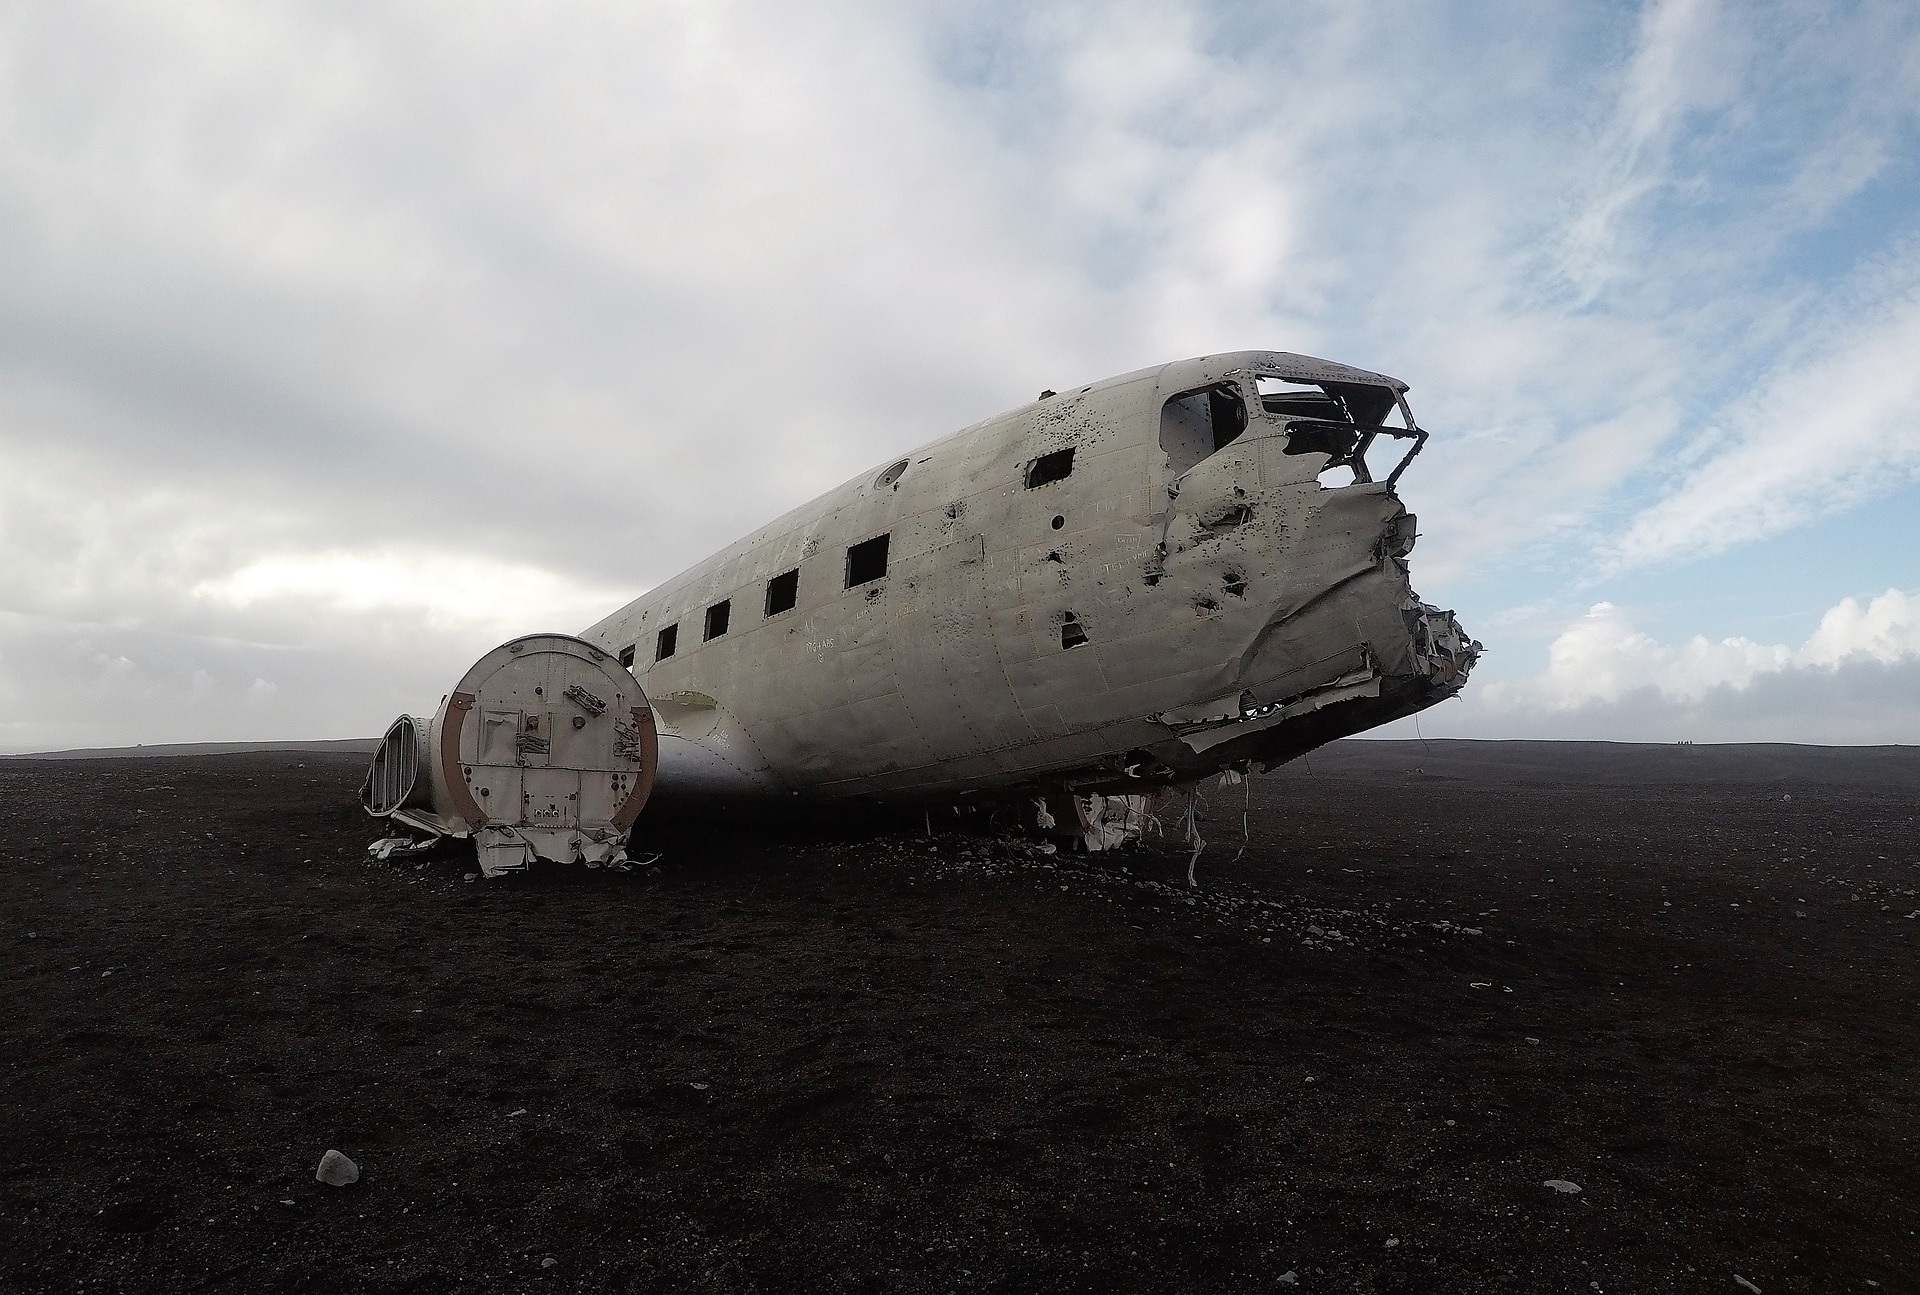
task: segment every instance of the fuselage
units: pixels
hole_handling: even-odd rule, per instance
[[[1184,780],[1224,767],[1274,762],[1453,695],[1479,651],[1451,619],[1411,594],[1405,562],[1414,534],[1380,454],[1408,455],[1422,442],[1397,380],[1305,356],[1247,351],[1167,364],[1046,397],[918,448],[807,503],[630,603],[581,636],[629,663],[654,707],[661,739],[656,796],[703,792],[895,798],[1046,787],[1119,788]]]

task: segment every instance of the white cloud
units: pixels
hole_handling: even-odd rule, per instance
[[[1893,280],[1893,290],[1875,300],[1845,302],[1844,321],[1829,327],[1805,351],[1782,361],[1702,436],[1695,463],[1684,468],[1669,494],[1637,514],[1609,550],[1615,570],[1687,556],[1722,552],[1843,509],[1920,476],[1920,270],[1920,248],[1904,264],[1874,265],[1872,277]]]
[[[1620,248],[1630,208],[1656,190],[1675,181],[1670,154],[1675,137],[1689,114],[1723,106],[1736,96],[1742,73],[1740,28],[1724,21],[1717,0],[1651,0],[1642,7],[1634,48],[1622,72],[1613,111],[1598,148],[1590,195],[1565,230],[1562,269],[1588,302],[1626,271],[1629,256],[1640,254],[1640,247]]]
[[[535,567],[428,552],[397,552],[390,549],[379,552],[331,552],[268,555],[218,578],[201,582],[190,591],[191,596],[246,610],[263,603],[282,602],[317,608],[326,614],[366,614],[414,617],[434,625],[478,626],[507,638],[535,626],[574,632],[633,595],[614,588],[591,588]]]
[[[1550,644],[1546,667],[1531,676],[1489,676],[1500,656],[1487,658],[1461,698],[1376,731],[1370,737],[1536,738],[1652,742],[1920,743],[1920,594],[1891,589],[1869,600],[1845,598],[1827,611],[1812,634],[1799,645],[1762,642],[1743,637],[1662,642],[1638,629],[1624,610],[1603,602],[1561,628]]]
[[[1740,638],[1713,640],[1698,635],[1678,644],[1664,644],[1634,627],[1631,618],[1612,603],[1598,603],[1549,643],[1547,671],[1519,680],[1496,680],[1479,689],[1478,705],[1487,711],[1573,711],[1601,703],[1614,703],[1637,692],[1652,692],[1665,701],[1697,703],[1717,690],[1747,690],[1767,674],[1873,663],[1892,665],[1920,657],[1920,595],[1890,590],[1863,605],[1848,597],[1828,609],[1810,638],[1798,648]]]
[[[1862,606],[1851,596],[1826,612],[1812,637],[1795,653],[1795,664],[1835,667],[1852,659],[1865,658],[1889,664],[1920,654],[1920,597],[1891,589]]]

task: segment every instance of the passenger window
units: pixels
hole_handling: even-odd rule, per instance
[[[1028,464],[1025,476],[1025,485],[1028,490],[1065,479],[1072,474],[1075,448],[1070,447],[1043,455],[1033,460]]]
[[[887,570],[889,535],[883,534],[876,537],[851,546],[847,549],[846,568],[846,588],[852,588],[884,577]]]
[[[766,591],[765,606],[765,615],[770,616],[790,610],[796,605],[799,570],[795,569],[776,576],[769,580]]]
[[[703,641],[710,641],[726,633],[728,628],[730,616],[730,598],[710,606],[705,613],[705,624]]]
[[[1234,441],[1244,432],[1247,424],[1247,411],[1238,387],[1229,381],[1172,397],[1163,408],[1159,445],[1167,455],[1171,475],[1177,478],[1205,458]]]
[[[620,665],[624,668],[631,669],[635,663],[636,655],[636,645],[628,645],[620,650],[618,657]]]
[[[655,661],[657,662],[671,657],[675,654],[677,646],[677,623],[665,627],[659,631],[657,636]]]

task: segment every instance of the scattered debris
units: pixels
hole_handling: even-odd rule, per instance
[[[541,1264],[541,1269],[548,1269],[557,1266],[558,1260],[550,1256],[542,1259]]]
[[[426,853],[439,843],[439,838],[420,840],[407,837],[395,836],[382,838],[371,843],[367,847],[368,853],[376,859],[384,861],[396,856],[403,857]]]
[[[1580,1186],[1568,1180],[1562,1179],[1549,1179],[1542,1184],[1548,1188],[1562,1194],[1578,1194],[1583,1190]]]
[[[357,1164],[338,1150],[330,1149],[322,1156],[316,1171],[316,1180],[324,1184],[336,1187],[344,1187],[355,1183],[361,1175]]]
[[[1276,1280],[1278,1284],[1293,1285],[1298,1283],[1298,1277],[1297,1272],[1293,1270],[1289,1270],[1279,1276]]]
[[[1292,936],[1305,948],[1319,951],[1360,950],[1390,944],[1434,944],[1471,937],[1457,924],[1399,916],[1393,897],[1352,908],[1324,908],[1295,897],[1272,898],[1246,887],[1223,885],[1189,889],[1175,870],[1186,851],[1142,846],[1091,855],[1060,853],[1051,842],[1035,842],[1021,837],[954,835],[926,838],[916,829],[912,834],[890,835],[816,846],[805,852],[841,865],[900,872],[909,884],[948,880],[1023,879],[1113,903],[1145,904],[1172,914],[1198,919],[1269,942],[1276,936]],[[1138,875],[1145,865],[1157,867],[1164,862],[1171,876],[1165,882]],[[1177,825],[1171,839],[1179,841]]]
[[[1756,1295],[1760,1295],[1760,1288],[1736,1273],[1733,1277],[1734,1282],[1742,1288]]]
[[[508,1118],[515,1118],[528,1114],[527,1109],[521,1108],[509,1113]]]

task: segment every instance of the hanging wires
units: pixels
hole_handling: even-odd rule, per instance
[[[1191,849],[1187,877],[1189,888],[1197,888],[1195,870],[1198,859],[1206,847],[1204,840],[1200,837],[1197,826],[1199,808],[1202,802],[1196,784],[1190,795],[1186,825],[1186,844]]]
[[[1243,790],[1243,810],[1242,817],[1243,839],[1240,847],[1232,861],[1237,862],[1244,854],[1249,842],[1250,834],[1249,828],[1250,796],[1252,776],[1250,770],[1241,775]]]

